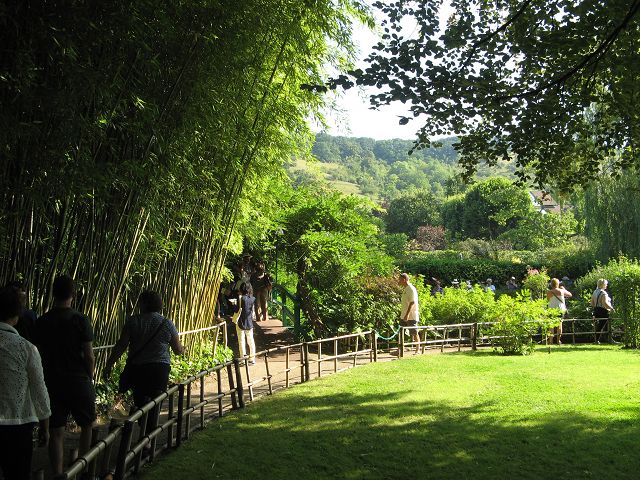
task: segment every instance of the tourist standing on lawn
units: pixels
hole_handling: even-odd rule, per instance
[[[597,339],[597,343],[602,342],[602,336],[609,323],[609,313],[614,310],[609,296],[606,290],[608,286],[608,281],[602,278],[597,281],[597,287],[592,294],[591,303],[593,310],[593,316],[594,320],[597,320],[596,332],[598,333]]]
[[[168,385],[171,359],[169,348],[179,355],[184,352],[184,348],[180,341],[178,332],[173,322],[159,313],[162,308],[162,299],[158,293],[146,290],[141,293],[138,302],[140,313],[129,317],[126,322],[119,338],[113,349],[111,354],[106,363],[103,375],[108,378],[114,365],[128,347],[127,366],[120,381],[120,391],[132,390],[135,407],[142,407],[166,390]],[[158,412],[157,407],[149,413],[147,431],[155,428]]]
[[[41,353],[45,380],[51,402],[51,406],[49,455],[54,475],[63,474],[63,452],[65,427],[70,413],[81,430],[78,453],[81,457],[90,447],[92,427],[96,417],[93,377],[95,360],[92,347],[93,334],[89,318],[71,307],[75,294],[75,283],[71,277],[64,275],[56,278],[53,283],[54,307],[36,321],[36,342]]]
[[[416,327],[419,322],[419,309],[418,294],[414,285],[410,283],[408,273],[401,273],[399,277],[399,285],[403,287],[401,299],[400,324],[402,327]],[[412,342],[415,342],[415,353],[419,353],[419,342],[420,340],[417,328],[411,328],[410,331]]]
[[[0,290],[0,467],[0,471],[5,480],[27,480],[31,478],[31,465],[33,445],[33,430],[36,424],[40,423],[38,434],[40,446],[46,445],[49,433],[48,428],[49,417],[51,413],[48,393],[45,385],[40,355],[34,345],[19,335],[16,326],[23,307],[20,293],[13,287]]]
[[[554,327],[554,331],[552,335],[550,335],[550,343],[553,344],[553,339],[555,336],[557,344],[561,344],[562,328],[562,319],[567,311],[566,303],[566,299],[572,297],[572,294],[567,290],[564,287],[557,278],[552,278],[550,284],[550,289],[547,291],[548,307],[560,310],[561,314],[561,320],[558,327]]]

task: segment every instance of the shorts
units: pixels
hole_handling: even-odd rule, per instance
[[[83,427],[90,425],[96,420],[96,409],[95,405],[96,399],[95,390],[92,381],[88,378],[68,378],[54,382],[47,386],[49,392],[51,409],[50,428],[58,428],[66,426],[69,414],[71,414],[78,426]]]
[[[416,320],[400,320],[400,325],[403,327],[414,327],[418,325],[418,321]]]

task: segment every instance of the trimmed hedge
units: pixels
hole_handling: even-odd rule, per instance
[[[520,282],[527,273],[526,265],[539,269],[546,269],[550,277],[562,278],[564,276],[575,279],[587,274],[597,264],[595,255],[592,250],[569,245],[562,247],[551,247],[539,252],[504,250],[499,252],[499,260],[487,258],[469,257],[469,252],[458,252],[450,250],[427,252],[412,252],[398,263],[400,267],[411,273],[423,275],[428,278],[435,277],[441,279],[445,285],[455,278],[479,283],[484,281],[488,278],[492,278],[497,286],[503,286],[507,279],[514,275]]]
[[[527,274],[526,264],[503,261],[496,261],[485,259],[461,259],[441,258],[424,256],[420,258],[415,257],[406,259],[399,264],[402,269],[410,273],[424,275],[428,280],[432,277],[438,278],[444,285],[448,285],[453,279],[464,280],[470,280],[474,283],[484,282],[487,278],[491,278],[496,286],[503,286],[511,276],[521,279]]]

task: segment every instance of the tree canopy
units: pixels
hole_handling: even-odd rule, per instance
[[[0,10],[0,42],[4,49],[0,61],[0,233],[6,241],[0,243],[0,282],[22,277],[30,290],[33,309],[47,309],[52,279],[61,272],[72,274],[84,291],[83,310],[95,320],[96,343],[111,343],[142,287],[161,291],[168,313],[183,330],[211,325],[226,254],[243,248],[242,235],[256,235],[270,222],[266,210],[273,207],[270,182],[284,176],[282,165],[300,146],[309,145],[308,117],[317,112],[322,100],[299,88],[300,83],[322,81],[328,64],[340,69],[350,62],[352,21],[366,21],[367,8],[360,0],[296,2],[274,0],[167,2],[148,0],[90,3],[53,1],[45,2],[6,2]],[[254,203],[266,207],[258,214],[251,210]]]
[[[516,163],[518,176],[524,181],[535,179],[540,186],[567,188],[587,182],[600,174],[604,167],[615,173],[638,161],[640,91],[637,87],[640,65],[637,59],[640,34],[639,0],[498,0],[490,3],[483,0],[454,0],[450,2],[452,12],[442,27],[439,15],[443,8],[442,0],[402,1],[374,4],[385,16],[382,40],[367,59],[367,68],[334,79],[331,86],[376,86],[383,90],[371,98],[372,105],[379,106],[398,101],[409,103],[412,116],[424,122],[417,132],[416,148],[428,147],[432,135],[454,134],[461,138],[457,148],[461,156],[460,161],[469,176],[482,161],[491,164],[500,159],[510,159]],[[399,120],[403,125],[413,119],[409,117]]]

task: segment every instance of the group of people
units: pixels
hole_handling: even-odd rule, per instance
[[[231,283],[222,287],[219,299],[219,315],[231,317],[235,324],[239,347],[239,352],[242,357],[247,356],[247,345],[249,351],[250,363],[255,364],[255,355],[256,351],[254,335],[254,321],[268,321],[268,300],[273,287],[273,281],[271,275],[267,272],[263,261],[253,262],[251,254],[244,254],[241,262],[236,263],[233,268],[234,278]]]
[[[602,342],[606,334],[611,340],[610,331],[608,334],[609,315],[613,310],[612,301],[607,291],[608,283],[606,279],[601,278],[597,282],[597,286],[592,295],[590,303],[592,310],[592,316],[596,324],[596,343]],[[408,274],[402,273],[399,277],[398,283],[402,288],[402,292],[400,312],[400,325],[404,327],[416,327],[419,322],[419,313],[418,294],[416,288],[410,281]],[[566,304],[567,299],[572,298],[572,294],[565,286],[570,283],[569,277],[563,277],[562,281],[557,278],[551,279],[547,295],[548,307],[560,310],[563,317],[568,310]],[[548,339],[550,343],[561,344],[562,332],[562,321],[559,326],[554,328],[553,332],[549,332]],[[432,295],[443,293],[441,282],[433,276],[430,282]],[[515,277],[511,277],[507,282],[507,289],[513,290],[518,288]],[[414,329],[410,330],[412,342],[419,342],[418,330]],[[485,290],[495,291],[495,287],[490,277],[485,284]],[[452,283],[453,288],[460,288],[460,282],[455,278]],[[471,281],[467,281],[467,288],[472,289]]]
[[[473,290],[474,286],[471,280],[461,281],[457,279],[459,278],[454,278],[451,283],[451,287],[459,289],[460,288],[464,288],[467,290]],[[443,292],[442,282],[438,278],[432,277],[430,282],[431,288],[431,295],[442,294]],[[481,287],[486,291],[490,291],[495,293],[496,288],[491,278],[487,278],[485,282],[481,283]],[[515,281],[514,277],[511,278]]]
[[[34,428],[39,424],[38,437],[41,446],[49,444],[49,457],[54,476],[63,473],[63,452],[65,428],[70,414],[80,429],[79,454],[86,452],[90,446],[92,430],[96,417],[94,378],[95,360],[93,349],[93,332],[89,318],[72,307],[76,290],[74,280],[67,275],[56,277],[52,285],[53,307],[37,319],[35,312],[26,308],[26,291],[19,283],[13,282],[0,291],[0,404],[0,466],[5,480],[30,479]],[[114,364],[128,347],[129,351],[127,361],[128,381],[126,389],[132,389],[135,407],[141,407],[166,390],[170,371],[169,347],[177,354],[182,354],[184,350],[174,323],[160,314],[162,300],[156,292],[143,291],[139,298],[140,313],[128,318],[105,367],[104,376],[109,378]],[[150,413],[147,430],[154,428],[158,412]]]
[[[606,279],[602,278],[597,280],[597,287],[592,294],[590,304],[592,311],[592,317],[597,322],[595,327],[596,339],[596,343],[600,343],[605,339],[605,335],[609,336],[609,341],[613,341],[608,330],[610,312],[614,310],[611,299],[607,291],[608,283]],[[556,278],[552,278],[550,282],[550,286],[547,292],[547,297],[549,308],[559,309],[563,318],[568,310],[566,304],[566,300],[572,298],[572,294],[565,286],[565,280],[560,280]],[[551,343],[561,344],[562,330],[562,322],[557,326],[548,338]]]

